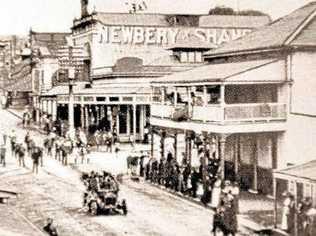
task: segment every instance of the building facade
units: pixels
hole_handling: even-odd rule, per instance
[[[123,141],[133,134],[138,141],[144,138],[143,129],[149,125],[150,105],[150,82],[157,78],[177,72],[184,71],[203,64],[202,53],[229,41],[234,40],[269,22],[269,17],[263,16],[254,17],[242,16],[179,15],[150,14],[106,13],[98,12],[88,13],[86,0],[82,4],[82,14],[80,19],[75,19],[72,28],[72,41],[75,47],[82,47],[84,58],[84,64],[87,65],[90,83],[86,84],[78,83],[74,91],[75,95],[75,126],[88,128],[92,125],[91,131],[98,129],[114,129]],[[67,85],[62,88],[54,88],[43,97],[43,101],[49,97],[55,97],[57,104],[57,111],[67,111],[68,104]]]
[[[166,136],[171,132],[173,137],[173,155],[181,159],[181,152],[192,158],[192,146],[196,141],[196,137],[200,136],[205,146],[204,151],[211,154],[202,156],[201,160],[195,155],[192,165],[201,165],[206,171],[208,158],[219,158],[221,163],[220,174],[223,178],[240,181],[243,188],[268,194],[272,194],[272,172],[276,169],[281,169],[289,165],[302,163],[314,159],[316,151],[313,144],[315,124],[314,103],[315,98],[313,94],[315,71],[315,25],[316,3],[311,3],[276,21],[242,38],[210,51],[204,55],[208,64],[182,73],[177,73],[152,83],[153,89],[153,101],[151,119],[151,123],[156,132],[153,144],[153,150],[160,150],[154,156],[161,157],[165,155]]]

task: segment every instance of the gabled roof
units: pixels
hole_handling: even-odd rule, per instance
[[[288,46],[292,45],[293,40],[297,37],[308,24],[315,20],[316,10],[316,2],[312,2],[296,10],[290,14],[279,19],[265,26],[259,28],[253,31],[247,35],[239,39],[230,42],[217,49],[212,50],[205,54],[206,58],[209,57],[225,56],[226,55],[259,50],[267,49],[280,48],[283,46]],[[313,40],[315,46],[316,44],[315,36]]]
[[[97,12],[87,17],[74,21],[74,27],[80,26],[81,22],[86,22],[86,19],[95,20],[100,22],[106,25],[124,25],[147,26],[160,26],[169,27],[173,26],[200,27],[218,28],[219,27],[225,28],[229,27],[236,28],[256,28],[260,26],[264,25],[270,22],[270,17],[266,16],[243,16],[203,15],[194,15],[172,14],[143,13],[134,14],[126,13],[115,13],[101,12]]]
[[[71,35],[71,33],[67,33],[61,32],[63,33],[52,32],[54,33],[48,32],[35,32],[31,31],[30,35],[31,39],[31,43],[32,49],[38,49],[40,53],[43,53],[42,57],[43,56],[56,56],[59,48],[65,45],[67,45],[67,39],[65,39]]]

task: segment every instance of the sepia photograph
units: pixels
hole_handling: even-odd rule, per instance
[[[0,182],[0,236],[316,236],[316,48],[316,1],[310,0],[60,0],[0,0]]]

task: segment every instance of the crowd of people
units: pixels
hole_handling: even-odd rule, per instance
[[[316,210],[313,206],[313,202],[311,197],[305,197],[300,201],[296,205],[294,196],[289,192],[284,192],[283,194],[284,198],[282,212],[281,225],[281,229],[285,231],[291,235],[295,235],[295,231],[296,230],[296,235],[305,236],[310,236],[315,235],[316,231],[316,223],[315,218],[316,214]]]
[[[99,149],[100,151],[100,147],[105,146],[106,148],[106,152],[111,152],[113,151],[113,147],[117,148],[117,145],[119,141],[117,133],[114,129],[113,133],[112,131],[106,131],[106,129],[102,130],[96,130],[93,136],[91,137],[94,139],[90,140],[90,141],[92,145],[96,145],[98,151]]]
[[[9,134],[5,133],[2,134],[1,147],[1,164],[6,165],[6,158],[10,155],[16,158],[18,165],[22,167],[26,167],[25,160],[26,156],[31,158],[33,163],[32,170],[34,173],[38,173],[38,168],[39,164],[43,165],[43,149],[35,143],[33,139],[31,139],[29,134],[26,135],[30,138],[24,140],[20,140],[17,136],[15,131],[13,128]]]
[[[142,177],[146,180],[154,184],[161,185],[170,190],[181,193],[193,198],[200,198],[200,201],[205,205],[212,207],[216,213],[214,217],[214,221],[212,230],[215,234],[218,229],[226,235],[234,235],[237,231],[237,215],[239,212],[239,195],[240,191],[238,182],[224,181],[219,177],[220,168],[219,165],[219,160],[214,157],[208,160],[206,170],[203,174],[203,167],[202,163],[199,167],[192,167],[186,158],[184,154],[183,155],[182,163],[179,163],[170,152],[167,155],[166,159],[162,158],[159,161],[155,158],[149,157],[145,152],[141,152],[140,157],[128,158],[128,166],[131,170],[132,175],[138,175]],[[138,174],[136,170],[140,172]]]
[[[26,157],[30,157],[32,160],[32,171],[37,174],[38,172],[39,166],[43,167],[43,159],[44,155],[50,157],[54,158],[59,161],[64,165],[68,165],[69,157],[71,154],[74,158],[75,165],[79,161],[82,163],[90,161],[86,156],[89,150],[86,137],[84,133],[80,129],[76,130],[75,135],[68,134],[64,137],[58,136],[53,128],[42,141],[36,140],[35,139],[28,130],[26,134],[22,140],[20,136],[19,138],[13,128],[9,134],[6,133],[2,134],[1,146],[0,153],[0,162],[4,167],[6,164],[6,157],[11,154],[11,156],[16,158],[19,166],[26,167],[25,160]]]

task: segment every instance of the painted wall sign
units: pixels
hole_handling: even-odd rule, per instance
[[[194,37],[199,39],[203,42],[216,44],[217,45],[234,40],[243,36],[251,31],[251,29],[234,29],[212,28],[208,29],[204,28],[178,28],[174,27],[170,28],[156,27],[123,26],[103,26],[98,35],[99,39],[99,43],[104,44],[127,44],[134,45],[138,44],[143,45],[171,45],[177,43],[179,39],[186,40],[193,36]]]

